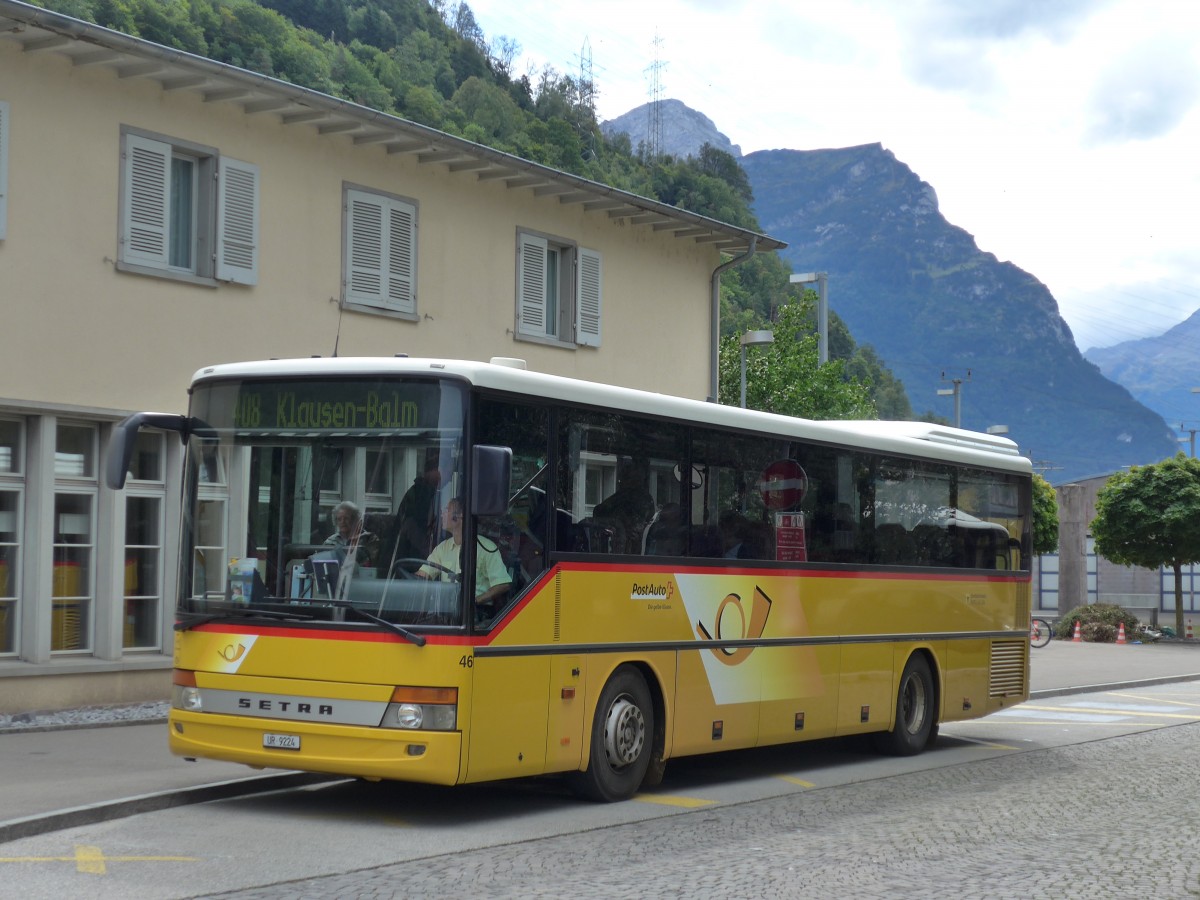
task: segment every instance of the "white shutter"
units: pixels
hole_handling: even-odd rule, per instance
[[[548,241],[532,235],[519,234],[518,259],[518,334],[544,337],[547,333],[546,320],[546,292]]]
[[[258,217],[259,201],[259,168],[253,164],[222,158],[220,162],[218,180],[216,278],[220,280],[252,285],[257,283],[257,270],[259,239]]]
[[[406,312],[415,312],[415,207],[395,201],[390,201],[387,207],[388,217],[387,266],[387,291],[386,304],[388,308]]]
[[[121,220],[121,257],[123,261],[161,267],[168,266],[168,224],[171,148],[169,144],[130,134],[125,136],[124,151]]]
[[[415,247],[416,223],[415,206],[359,191],[347,191],[346,278],[346,302],[361,304],[407,312],[415,312]]]
[[[578,253],[575,320],[576,324],[576,341],[578,345],[598,347],[601,342],[601,255],[595,251],[579,248]]]
[[[8,136],[10,116],[8,103],[0,100],[0,241],[6,237],[7,201]]]

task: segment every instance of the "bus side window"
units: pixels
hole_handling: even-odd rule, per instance
[[[512,600],[546,568],[549,549],[550,512],[549,473],[547,466],[549,409],[543,406],[481,398],[478,408],[478,443],[510,447],[512,451],[511,474],[507,492],[508,507],[504,515],[481,517],[478,523],[479,535],[487,541],[487,547],[494,545],[512,579],[508,600]]]

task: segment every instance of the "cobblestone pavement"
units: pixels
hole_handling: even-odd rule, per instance
[[[1196,844],[1196,789],[1200,775],[1200,725],[1183,725],[1119,738],[1008,756],[774,799],[694,812],[575,835],[526,842],[221,895],[242,900],[285,898],[409,898],[454,896],[644,898],[650,896],[765,898],[1103,898],[1183,898],[1200,896],[1200,856]]]

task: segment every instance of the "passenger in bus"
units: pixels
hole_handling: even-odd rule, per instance
[[[656,504],[649,491],[649,465],[645,459],[622,457],[618,463],[616,491],[593,508],[592,518],[598,524],[614,524],[619,526],[620,546],[612,547],[611,552],[639,554],[642,550],[642,535],[647,525],[655,515]]]
[[[325,539],[324,544],[337,550],[339,557],[353,556],[359,566],[372,566],[378,554],[379,546],[379,536],[363,529],[361,514],[357,505],[349,501],[342,501],[332,510],[331,517],[335,529],[334,533]]]
[[[428,557],[428,562],[415,573],[419,577],[432,580],[460,580],[462,568],[463,511],[464,505],[461,498],[452,498],[442,512],[442,526],[451,535],[432,549]],[[502,599],[511,588],[512,577],[496,544],[488,538],[477,536],[475,600],[477,607],[493,607],[497,600]]]
[[[442,476],[437,456],[431,453],[427,456],[423,473],[414,480],[397,507],[394,524],[395,558],[427,558],[434,541],[434,534],[437,523],[437,502],[438,490],[442,482]]]
[[[687,527],[684,521],[682,506],[678,503],[670,502],[663,505],[646,529],[643,544],[644,555],[656,555],[677,556],[684,555],[687,542]]]
[[[735,510],[730,509],[721,513],[718,521],[722,542],[722,557],[730,559],[740,559],[757,558],[757,554],[753,553],[747,540],[750,523],[742,514]]]

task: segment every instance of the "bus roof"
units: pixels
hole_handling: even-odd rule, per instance
[[[614,409],[685,422],[694,422],[844,446],[970,464],[1023,473],[1032,472],[1030,460],[1020,456],[1016,443],[1005,437],[917,421],[847,420],[812,420],[732,407],[664,394],[585,381],[528,370],[520,359],[496,358],[489,362],[448,359],[396,357],[335,357],[268,360],[214,365],[198,370],[192,378],[193,387],[212,380],[373,376],[429,376],[458,378],[482,388],[588,406]]]

